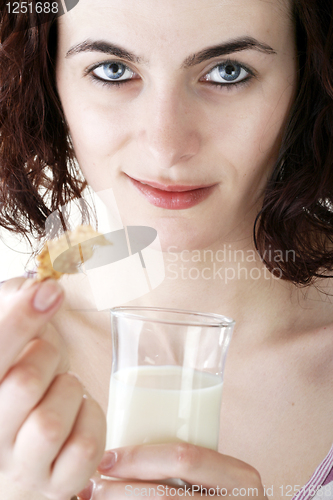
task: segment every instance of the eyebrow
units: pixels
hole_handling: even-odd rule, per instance
[[[183,64],[183,68],[188,68],[210,59],[221,56],[224,56],[236,52],[247,50],[254,50],[269,54],[276,54],[275,50],[266,44],[259,41],[251,37],[245,37],[243,38],[238,38],[216,46],[210,47],[190,56],[185,60]]]
[[[68,50],[65,57],[67,58],[79,53],[86,52],[99,52],[104,53],[118,57],[126,60],[130,62],[141,63],[145,62],[142,58],[119,46],[102,40],[95,41],[86,40],[82,42],[75,45]]]
[[[276,54],[275,50],[266,44],[259,41],[251,37],[242,37],[214,46],[205,49],[186,58],[182,65],[184,69],[189,68],[216,57],[223,56],[232,53],[247,50],[254,50],[269,54]],[[67,52],[65,57],[67,58],[83,52],[99,52],[104,53],[118,57],[127,61],[139,64],[147,64],[147,61],[131,52],[117,45],[102,40],[96,41],[92,41],[88,39],[71,47]]]

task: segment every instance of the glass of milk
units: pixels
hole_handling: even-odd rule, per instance
[[[234,321],[221,315],[200,313],[170,309],[135,307],[119,307],[111,310],[111,320],[113,343],[113,358],[107,417],[107,440],[106,449],[110,449],[130,445],[153,443],[186,442],[216,450],[218,446],[219,423],[224,367],[234,325]]]

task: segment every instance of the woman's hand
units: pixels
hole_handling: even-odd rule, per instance
[[[31,280],[15,279],[4,284],[0,292],[0,470],[9,480],[14,481],[24,488],[38,492],[53,500],[67,500],[86,484],[101,459],[105,444],[105,417],[100,407],[85,391],[80,381],[75,375],[68,373],[69,363],[64,342],[54,328],[48,322],[60,307],[64,294],[62,288],[57,282],[50,280],[40,283]]]
[[[116,478],[121,478],[123,481],[111,481],[95,476],[87,487],[79,495],[80,500],[119,500],[146,496],[155,499],[159,497],[171,497],[177,499],[181,497],[238,497],[242,499],[252,499],[261,500],[266,498],[259,473],[250,465],[229,456],[223,455],[211,450],[184,443],[175,444],[147,445],[120,448],[116,450],[106,452],[98,468],[101,474]],[[185,487],[164,485],[169,478],[180,478],[189,485]]]

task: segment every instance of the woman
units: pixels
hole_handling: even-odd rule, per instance
[[[69,12],[52,23],[52,14],[26,16],[8,13],[8,5],[2,7],[1,44],[1,159],[3,226],[18,232],[43,234],[45,218],[71,198],[79,198],[86,182],[96,191],[112,188],[124,223],[156,227],[164,252],[167,275],[162,285],[136,303],[222,313],[237,320],[225,374],[219,453],[186,445],[143,446],[106,452],[101,463],[105,434],[104,416],[110,368],[109,316],[106,311],[97,314],[84,276],[76,275],[62,279],[62,288],[51,280],[39,285],[20,279],[5,283],[1,292],[1,349],[0,424],[2,488],[7,499],[23,498],[18,485],[34,492],[23,497],[64,500],[82,489],[96,470],[124,481],[112,483],[96,477],[78,497],[97,500],[129,496],[135,487],[148,487],[154,479],[180,477],[188,483],[214,489],[217,496],[226,487],[226,496],[291,497],[308,484],[298,495],[310,499],[320,485],[329,485],[320,493],[330,499],[333,462],[332,394],[333,312],[331,301],[333,152],[332,139],[332,1],[188,0],[181,1],[82,0]],[[74,170],[76,157],[85,180]],[[39,191],[44,184],[48,198]]]

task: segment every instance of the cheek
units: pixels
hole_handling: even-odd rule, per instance
[[[262,187],[278,156],[283,132],[289,112],[293,95],[293,89],[284,87],[276,90],[270,95],[264,96],[260,90],[248,100],[241,100],[228,108],[224,114],[223,124],[214,130],[214,142],[217,146],[220,155],[229,166],[230,177],[240,189],[242,180],[255,177]],[[216,116],[214,122],[218,123]]]
[[[121,125],[119,120],[116,114],[108,113],[106,109],[102,109],[94,106],[83,106],[79,107],[74,104],[72,110],[68,110],[66,114],[77,155],[83,159],[88,155],[89,158],[94,157],[103,157],[108,156],[118,150],[127,139],[126,130],[128,130],[125,124]]]
[[[70,132],[77,160],[84,175],[89,184],[96,190],[106,189],[111,187],[111,175],[110,162],[111,157],[117,157],[117,153],[121,150],[128,141],[129,137],[129,128],[126,117],[106,104],[100,102],[98,103],[92,101],[87,103],[87,95],[82,95],[78,92],[68,92],[68,86],[66,92],[61,97],[62,104]]]

